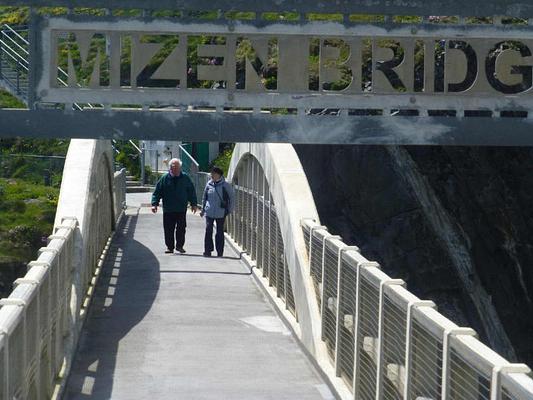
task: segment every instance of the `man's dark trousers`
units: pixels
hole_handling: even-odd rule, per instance
[[[216,220],[216,226],[215,245],[218,256],[223,256],[224,248],[224,225],[225,217],[219,218],[210,218],[206,216],[206,228],[204,244],[205,253],[209,253],[213,251],[213,225]]]
[[[163,220],[165,239],[165,243],[168,249],[171,250],[183,248],[185,242],[186,222],[186,212],[163,212]]]

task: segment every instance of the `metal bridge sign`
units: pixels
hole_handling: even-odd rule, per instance
[[[227,26],[205,23],[180,24],[162,20],[145,23],[131,21],[115,24],[95,21],[78,22],[63,18],[50,18],[41,36],[42,73],[37,83],[36,99],[43,102],[196,106],[236,108],[316,108],[373,109],[377,108],[462,109],[504,108],[526,110],[532,107],[530,91],[533,85],[533,34],[527,29],[510,30],[496,27],[479,27],[467,35],[455,27],[400,27],[390,30],[367,26],[346,27],[336,23],[307,23],[304,27],[284,24],[268,25],[261,29],[245,23],[237,23]]]

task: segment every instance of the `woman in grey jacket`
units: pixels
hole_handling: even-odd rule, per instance
[[[222,257],[224,252],[224,225],[226,216],[234,210],[235,202],[234,191],[230,183],[226,182],[221,168],[217,167],[213,167],[211,171],[211,179],[207,184],[204,191],[201,216],[205,216],[206,220],[206,228],[204,244],[204,251],[203,256],[210,257],[212,252],[216,247],[217,257]],[[216,225],[215,246],[213,246],[213,226],[216,220]]]

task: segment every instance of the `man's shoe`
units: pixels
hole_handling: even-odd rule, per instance
[[[211,252],[204,252],[203,255],[205,257],[211,257]]]
[[[167,249],[166,251],[165,249],[165,254],[171,254],[175,251],[171,249]]]
[[[175,249],[180,253],[182,254],[187,252],[186,251],[183,247],[182,247],[180,248]]]
[[[223,254],[222,253],[218,253],[217,256],[217,257],[222,258],[223,256]]]

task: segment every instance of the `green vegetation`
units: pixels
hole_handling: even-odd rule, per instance
[[[25,274],[27,263],[37,258],[37,252],[39,248],[46,246],[47,238],[52,232],[59,193],[59,188],[29,182],[23,179],[5,178],[0,178],[0,297],[8,296],[12,288],[12,282]]]
[[[52,232],[53,225],[59,192],[57,188],[38,185],[21,180],[0,178],[0,265],[4,262],[16,262],[26,263],[33,259],[37,256],[37,251],[41,246],[46,245],[46,239]]]
[[[115,141],[115,149],[120,152],[115,155],[115,162],[119,164],[122,168],[126,168],[131,176],[135,176],[137,179],[140,178],[140,156],[138,150],[128,141]],[[139,141],[132,141],[138,146],[139,146]]]
[[[26,108],[25,104],[9,93],[1,89],[0,90],[0,108]]]
[[[210,167],[216,166],[220,167],[224,171],[224,175],[227,176],[233,152],[233,145],[230,146],[223,151],[222,151],[217,158],[213,160]]]

